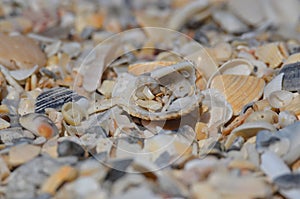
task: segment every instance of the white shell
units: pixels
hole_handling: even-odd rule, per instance
[[[285,74],[281,73],[274,78],[265,86],[264,91],[264,99],[266,99],[271,93],[275,91],[282,90],[282,86],[283,76]]]
[[[27,79],[27,78],[33,74],[34,74],[34,72],[38,69],[38,65],[36,65],[32,68],[28,69],[22,69],[10,71],[10,74],[14,79],[19,81]]]
[[[292,112],[288,111],[281,111],[279,114],[278,121],[278,125],[282,128],[283,128],[294,123],[296,120],[297,122],[297,118]]]
[[[294,96],[291,92],[283,90],[278,90],[280,91],[275,91],[269,94],[269,96],[267,98],[268,101],[271,106],[275,108],[279,108],[283,107],[287,105],[292,101]]]

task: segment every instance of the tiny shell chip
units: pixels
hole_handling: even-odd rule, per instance
[[[31,113],[20,117],[20,123],[22,126],[23,127],[28,130],[35,134],[37,136],[42,136],[48,139],[58,134],[58,129],[52,121],[47,117],[45,115],[33,113]]]
[[[63,87],[56,87],[58,88],[53,88],[46,91],[42,93],[37,97],[35,105],[35,112],[38,113],[44,113],[46,108],[49,108],[60,109],[65,103],[73,101],[78,101],[82,98],[85,98],[83,97],[78,95],[78,94],[71,90]]]
[[[300,62],[295,62],[297,63],[288,64],[283,67],[279,72],[284,74],[283,78],[282,87],[283,85],[283,90],[292,91],[300,91]]]
[[[37,44],[31,39],[24,36],[12,36],[0,35],[0,64],[4,65],[6,67],[11,70],[20,69],[29,69],[37,65],[40,67],[46,64],[46,57]]]
[[[244,105],[257,100],[262,96],[263,91],[265,83],[262,79],[251,76],[237,75],[218,75],[212,80],[211,84],[211,88],[215,88],[221,92],[225,95],[226,99],[231,105],[233,109],[234,113],[234,115],[237,115],[242,109]]]

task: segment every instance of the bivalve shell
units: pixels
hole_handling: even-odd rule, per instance
[[[283,79],[282,86],[284,90],[291,91],[300,91],[300,62],[295,62],[297,63],[289,64],[285,65],[279,72],[284,74]]]
[[[251,76],[237,75],[220,75],[218,76],[217,76],[213,79],[210,87],[213,88],[217,89],[225,95],[226,99],[231,105],[233,109],[234,113],[234,115],[236,115],[242,110],[244,105],[257,100],[261,97],[265,83],[262,79]]]

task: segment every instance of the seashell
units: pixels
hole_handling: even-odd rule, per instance
[[[261,24],[265,19],[265,15],[259,0],[253,0],[255,1],[249,0],[230,0],[228,5],[230,10],[232,10],[234,14],[241,18],[241,20],[245,21],[248,24],[252,26],[257,26]]]
[[[31,113],[20,117],[20,119],[19,121],[22,126],[23,127],[28,130],[35,134],[37,136],[42,136],[48,139],[58,134],[58,130],[54,123],[47,117],[44,115],[35,113]]]
[[[112,98],[119,98],[119,105],[123,107],[126,112],[133,116],[146,120],[161,120],[178,118],[189,113],[199,107],[202,97],[199,90],[196,89],[195,82],[195,71],[193,65],[189,62],[181,62],[170,66],[157,69],[153,71],[148,75],[142,75],[137,77],[126,73],[121,74],[116,82],[115,86],[112,93]],[[159,84],[161,90],[159,94],[165,95],[166,99],[163,107],[158,103],[142,101],[138,97],[139,88],[144,88],[146,84],[150,88],[151,84],[155,90]],[[149,108],[154,105],[155,112],[145,109],[145,107]]]
[[[297,116],[300,115],[300,105],[299,107],[300,101],[300,95],[296,95],[298,96],[295,96],[291,102],[285,106],[280,108],[280,111],[285,111],[285,110],[289,111],[294,112]]]
[[[247,122],[249,123],[245,123],[234,129],[228,137],[225,143],[225,148],[228,149],[229,149],[232,144],[237,137],[240,136],[242,137],[246,140],[254,136],[256,136],[257,133],[262,130],[268,130],[272,132],[276,130],[276,128],[272,125],[270,123],[264,122]]]
[[[171,17],[170,16],[170,20],[167,25],[168,28],[174,30],[179,30],[187,21],[190,18],[197,13],[202,11],[206,8],[208,7],[209,3],[207,0],[199,0],[201,1],[196,1],[188,4],[183,8],[179,10]]]
[[[22,69],[29,69],[37,65],[40,67],[45,65],[46,61],[46,58],[44,54],[40,49],[38,45],[31,39],[27,37],[18,35],[19,36],[7,36],[1,33],[0,38],[1,43],[0,56],[0,64],[2,64],[6,67],[11,70]]]
[[[128,66],[128,72],[135,75],[139,75],[150,72],[158,68],[164,67],[165,66],[169,66],[174,64],[177,62],[169,61],[156,61],[154,62],[148,62],[132,64]]]
[[[265,86],[264,80],[252,76],[234,75],[219,75],[212,79],[212,81],[210,87],[218,90],[225,95],[226,100],[231,104],[233,111],[234,115],[236,115],[242,110],[244,105],[257,100],[260,98],[263,92],[264,84]]]
[[[271,123],[269,124],[274,124],[278,122],[278,117],[277,113],[271,110],[267,110],[263,111],[258,111],[254,112],[251,114],[249,116],[245,121],[246,122],[257,122],[261,121]]]
[[[226,62],[212,75],[208,81],[208,88],[210,85],[211,81],[215,76],[224,74],[229,75],[250,75],[254,67],[248,60],[244,59],[233,59]]]
[[[110,98],[111,96],[112,91],[115,84],[115,81],[109,80],[104,80],[101,86],[98,90],[99,92],[107,98]]]
[[[65,121],[69,124],[75,126],[79,125],[80,124],[82,120],[87,118],[87,112],[81,108],[78,104],[71,102],[67,102],[69,103],[65,103],[62,107],[62,109],[61,111]]]
[[[218,10],[218,11],[213,12],[212,15],[213,18],[222,28],[223,29],[229,33],[239,33],[246,32],[248,29],[248,27],[242,22],[232,14],[230,12]]]
[[[270,68],[275,68],[279,67],[279,66],[287,56],[286,57],[287,52],[283,53],[281,52],[286,51],[284,48],[282,43],[270,43],[259,47],[256,49],[255,54],[258,58],[260,60],[268,64]]]
[[[271,109],[271,107],[267,99],[262,99],[264,100],[260,100],[253,103],[253,110],[256,111],[260,111],[267,110]]]
[[[300,53],[296,53],[291,55],[285,60],[284,65],[291,64],[298,62],[300,62]]]
[[[283,73],[284,74],[282,84],[283,90],[292,91],[299,91],[300,89],[300,62],[295,62],[297,63],[289,64],[285,65],[280,71],[279,73]]]
[[[282,111],[279,113],[278,120],[278,125],[282,128],[283,128],[294,123],[296,120],[297,122],[297,117],[294,115],[295,114],[289,111]]]
[[[274,78],[265,86],[264,91],[264,99],[266,99],[271,93],[275,91],[282,90],[283,73],[282,73],[278,75]]]
[[[283,90],[279,90],[281,91],[275,91],[270,94],[267,98],[268,101],[271,106],[275,108],[279,108],[283,107],[287,105],[292,101],[294,96],[291,92]]]
[[[211,49],[209,49],[210,51],[213,55],[215,59],[219,62],[223,62],[230,59],[231,56],[233,52],[233,50],[230,44],[225,42],[220,42],[222,43],[219,43]]]
[[[84,109],[88,107],[88,100],[84,97],[80,96],[73,91],[69,89],[62,87],[56,87],[43,92],[37,98],[35,104],[35,112],[38,113],[44,113],[46,108],[49,108],[60,109],[65,103],[73,101],[78,104],[82,106]]]
[[[67,53],[65,54],[69,55],[69,57],[73,58],[78,56],[79,55],[81,51],[81,47],[80,43],[74,42],[71,42],[67,43],[63,43],[62,47],[61,48],[62,52]]]
[[[5,129],[10,127],[10,123],[5,120],[1,118],[0,119],[0,130]]]
[[[38,65],[35,65],[35,66],[29,69],[24,69],[14,70],[10,71],[10,74],[14,79],[19,81],[24,80],[31,76],[38,68]]]
[[[274,179],[274,183],[281,189],[295,189],[293,188],[299,189],[300,187],[300,174],[298,173],[289,174],[286,174],[279,176]]]
[[[228,103],[224,97],[218,90],[212,89],[207,89],[202,92],[203,96],[204,94],[204,100],[203,98],[202,103],[203,105],[208,107],[209,111],[201,116],[201,120],[205,122],[205,116],[206,118],[209,113],[209,119],[208,124],[207,122],[208,127],[215,126],[219,126],[224,124],[230,120],[233,114],[232,108],[230,104]]]
[[[297,150],[300,146],[299,137],[300,139],[300,122],[298,121],[286,127],[281,129],[275,133],[271,134],[269,134],[263,131],[258,134],[257,137],[256,146],[259,151],[260,152],[268,150],[270,150],[277,154],[281,156],[284,161],[288,164],[291,164],[298,159],[299,159],[300,155],[299,150]]]

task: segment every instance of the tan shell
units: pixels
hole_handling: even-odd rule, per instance
[[[295,96],[291,102],[285,106],[280,108],[280,111],[285,111],[285,110],[294,112],[296,115],[300,115],[300,95],[296,95],[298,96]]]
[[[279,67],[279,66],[287,56],[287,52],[282,43],[270,43],[259,47],[256,49],[255,54],[258,58],[260,60],[268,64],[271,68],[275,68]]]
[[[221,92],[225,95],[226,99],[231,105],[234,112],[234,115],[237,115],[242,109],[244,105],[257,100],[261,97],[265,83],[262,79],[251,76],[237,75],[219,75],[214,78],[211,83],[211,88],[215,88]]]
[[[269,123],[272,124],[276,123],[278,120],[278,114],[275,112],[271,110],[267,110],[263,111],[258,111],[254,112],[250,115],[249,116],[245,121],[246,122],[255,122],[264,121]]]
[[[158,68],[166,66],[169,66],[176,63],[177,62],[169,61],[157,61],[153,62],[146,62],[133,64],[129,65],[128,70],[129,73],[136,75],[140,75],[145,73],[150,72]]]
[[[7,68],[12,70],[19,69],[29,69],[35,66],[36,64],[40,67],[45,65],[46,63],[46,58],[45,54],[41,51],[38,45],[31,39],[24,36],[12,36],[0,35],[0,64],[2,64],[7,67]]]
[[[284,63],[284,65],[287,64],[291,64],[297,62],[299,62],[300,60],[300,53],[297,53],[290,55]]]
[[[75,126],[79,125],[84,118],[87,118],[87,111],[83,110],[78,104],[71,102],[67,102],[69,103],[64,104],[62,108],[62,114],[64,118],[65,121],[69,124]]]

